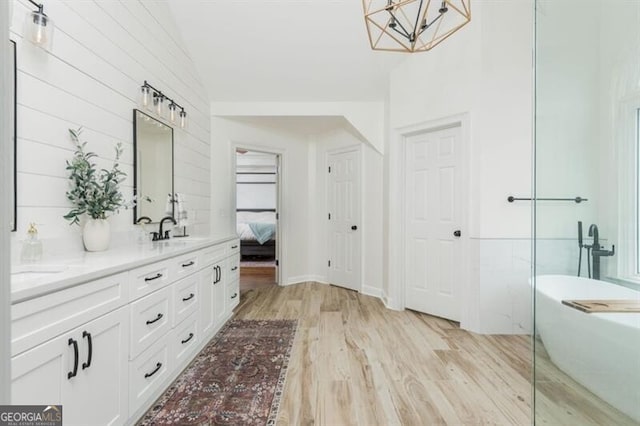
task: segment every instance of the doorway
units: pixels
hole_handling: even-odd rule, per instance
[[[328,232],[329,236],[328,247],[329,258],[328,263],[328,282],[332,284],[360,292],[362,286],[361,281],[361,212],[361,156],[360,149],[356,147],[338,151],[330,151],[328,155],[328,176],[327,180],[328,210]]]
[[[241,148],[236,148],[236,223],[237,233],[240,239],[240,290],[244,291],[277,285],[279,281],[279,207],[280,181],[279,177],[280,163],[280,158],[279,154],[255,151]]]
[[[462,243],[463,205],[464,184],[462,166],[463,158],[461,125],[419,132],[405,137],[405,149],[404,168],[405,172],[404,241],[405,306],[410,309],[460,322],[461,312],[461,302],[460,285],[462,281],[463,249]]]

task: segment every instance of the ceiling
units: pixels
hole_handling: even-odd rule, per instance
[[[212,101],[242,102],[257,101],[319,102],[324,101],[380,101],[384,99],[388,84],[388,71],[407,57],[402,53],[375,52],[370,49],[360,0],[167,0],[186,45]]]

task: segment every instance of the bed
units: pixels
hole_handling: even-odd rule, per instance
[[[276,240],[275,215],[275,210],[271,209],[266,210],[254,209],[237,209],[237,233],[240,240],[240,251],[242,259],[275,259]]]

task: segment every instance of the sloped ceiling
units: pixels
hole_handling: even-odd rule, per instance
[[[167,0],[173,13],[186,45],[212,101],[242,102],[261,101],[301,101],[310,102],[333,101],[380,101],[384,99],[388,85],[388,72],[407,56],[399,53],[375,52],[370,49],[362,13],[361,0]]]

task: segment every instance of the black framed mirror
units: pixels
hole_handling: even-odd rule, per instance
[[[134,195],[137,201],[134,210],[134,225],[140,218],[147,217],[153,222],[158,222],[165,216],[174,216],[174,187],[173,170],[174,166],[173,143],[173,128],[139,110],[133,109],[134,144]]]
[[[11,158],[10,165],[11,168],[10,173],[11,185],[12,189],[11,194],[11,204],[12,211],[11,216],[10,227],[12,232],[17,231],[17,63],[16,42],[10,39],[10,60],[12,63],[10,67],[11,71],[10,80],[10,96],[12,108],[10,108],[10,132],[12,139],[10,158]]]

